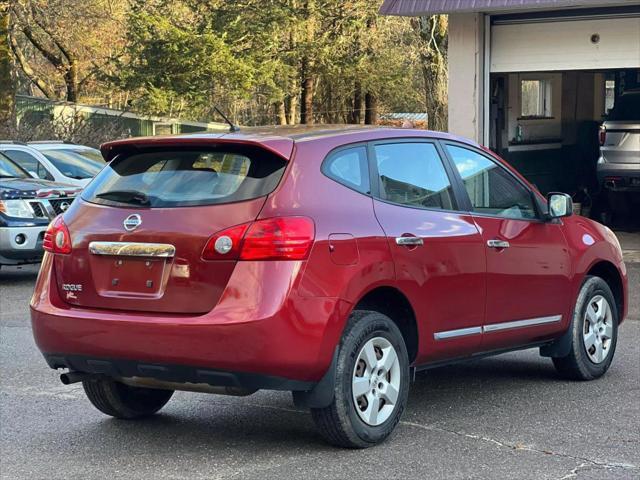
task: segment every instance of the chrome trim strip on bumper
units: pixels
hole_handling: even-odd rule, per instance
[[[470,328],[465,328],[447,331],[438,332],[434,333],[434,339],[440,340],[459,337],[464,336],[473,335],[482,333],[482,327],[468,327]]]
[[[525,327],[534,326],[558,322],[562,319],[562,315],[556,315],[552,316],[540,317],[535,318],[515,321],[498,323],[486,325],[483,328],[483,332],[492,332]]]
[[[529,327],[558,322],[562,320],[562,315],[555,315],[553,316],[540,317],[529,319],[490,324],[483,326],[471,327],[453,330],[437,332],[434,333],[434,340],[441,340],[477,334],[494,332],[525,327]]]
[[[89,253],[97,255],[126,256],[137,257],[147,257],[170,258],[175,255],[175,248],[172,244],[149,243],[123,242],[100,242],[94,241],[89,243]]]

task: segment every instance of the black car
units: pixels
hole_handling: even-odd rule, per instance
[[[36,263],[41,260],[43,253],[42,243],[45,231],[50,221],[69,207],[81,189],[75,186],[34,178],[25,170],[4,155],[0,153],[0,265],[16,265],[28,263]]]

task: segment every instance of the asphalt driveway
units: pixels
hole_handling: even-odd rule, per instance
[[[563,381],[557,377],[549,359],[540,358],[534,349],[420,373],[412,386],[408,408],[394,436],[381,446],[363,451],[339,450],[326,445],[317,435],[308,412],[295,409],[288,393],[262,392],[243,398],[178,392],[157,418],[134,422],[116,421],[97,412],[85,398],[80,385],[62,386],[55,372],[47,368],[31,338],[27,306],[37,271],[34,267],[1,270],[0,284],[0,479],[109,479],[336,478],[424,478],[623,479],[640,476],[640,263],[630,263],[632,302],[630,318],[622,325],[616,358],[609,373],[600,380],[584,383]]]

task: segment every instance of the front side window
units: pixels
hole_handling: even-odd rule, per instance
[[[173,207],[220,204],[253,199],[266,195],[274,189],[282,176],[286,161],[268,152],[253,148],[227,148],[218,150],[183,150],[153,151],[137,153],[127,156],[119,156],[101,170],[96,179],[81,193],[84,200],[96,203],[121,203],[152,207]]]
[[[383,144],[374,145],[379,182],[380,198],[398,204],[414,207],[452,210],[454,206],[452,188],[441,159],[434,144],[415,142]]]
[[[324,173],[331,178],[346,186],[364,194],[368,194],[370,190],[369,181],[369,175],[366,151],[365,146],[359,146],[341,150],[331,155],[324,163],[322,168]]]
[[[474,211],[480,213],[518,219],[532,219],[537,218],[536,211],[531,192],[518,181],[500,165],[486,157],[468,149],[451,145],[445,145],[463,181]]]

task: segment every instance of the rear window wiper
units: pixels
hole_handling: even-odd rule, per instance
[[[96,194],[96,197],[108,199],[116,201],[122,203],[131,203],[141,205],[150,205],[150,201],[148,196],[142,192],[131,190],[115,190],[111,191],[108,191]]]

